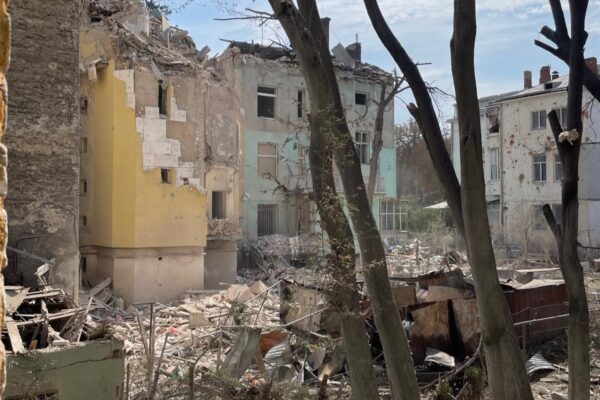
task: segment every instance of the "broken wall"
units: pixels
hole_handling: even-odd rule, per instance
[[[49,394],[54,394],[54,398],[65,400],[96,399],[122,399],[124,387],[124,362],[123,343],[116,340],[94,341],[71,344],[64,348],[52,347],[40,350],[34,350],[21,354],[9,356],[7,362],[8,374],[5,394],[6,398],[37,398],[51,398]]]
[[[20,238],[33,236],[38,237],[19,242],[19,247],[44,258],[56,258],[56,265],[53,271],[54,281],[77,299],[79,262],[78,243],[79,127],[79,86],[78,53],[79,11],[80,2],[76,0],[58,0],[50,2],[42,2],[34,0],[10,1],[10,11],[12,15],[12,65],[7,77],[11,89],[6,144],[11,150],[11,166],[8,179],[12,182],[7,201],[7,210],[9,217],[10,245],[14,246]],[[18,268],[24,275],[26,285],[33,284],[32,273],[41,263],[20,257]]]

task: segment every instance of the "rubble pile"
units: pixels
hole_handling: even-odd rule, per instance
[[[40,284],[37,288],[18,286],[6,286],[6,329],[2,333],[2,337],[6,350],[15,354],[25,353],[31,350],[44,349],[50,347],[63,347],[83,341],[94,340],[105,336],[105,327],[90,317],[89,313],[94,310],[103,309],[113,310],[112,305],[112,296],[108,287],[111,282],[110,278],[101,282],[84,295],[85,301],[76,306],[70,297],[66,295],[62,289],[56,288],[48,284],[45,277],[41,275],[37,277]],[[47,274],[50,270],[44,265],[38,271]]]
[[[288,385],[298,390],[316,393],[319,379],[328,374],[333,385],[345,384],[347,376],[331,377],[344,369],[339,338],[322,334],[302,334],[293,326],[317,314],[299,315],[290,323],[280,320],[280,282],[268,286],[259,280],[248,285],[238,284],[218,292],[191,290],[179,300],[165,305],[156,303],[131,306],[125,311],[103,317],[113,336],[124,341],[127,366],[125,389],[131,399],[151,397],[156,398],[189,398],[191,392],[219,395],[225,386],[231,391],[244,391],[272,385]]]

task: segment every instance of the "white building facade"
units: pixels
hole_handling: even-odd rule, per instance
[[[557,72],[550,73],[550,67],[546,66],[541,68],[539,85],[531,86],[531,72],[525,70],[523,90],[480,99],[483,156],[488,214],[495,244],[518,245],[526,251],[541,252],[551,251],[557,247],[541,211],[543,204],[551,204],[558,221],[561,217],[561,189],[562,167],[552,132],[547,119],[548,113],[553,110],[557,111],[561,124],[566,125],[566,113],[568,76],[559,76]],[[584,90],[583,134],[579,170],[579,241],[583,247],[600,247],[600,181],[596,179],[594,171],[600,171],[600,107],[587,90]],[[456,118],[450,122],[453,163],[460,180],[459,134]],[[594,59],[590,59],[588,65],[598,71]]]

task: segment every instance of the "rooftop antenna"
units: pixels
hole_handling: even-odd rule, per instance
[[[358,43],[358,33],[356,33],[355,36],[355,42]]]

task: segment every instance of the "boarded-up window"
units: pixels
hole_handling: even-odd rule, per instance
[[[355,144],[361,164],[369,164],[369,134],[365,132],[355,132]]]
[[[271,87],[262,86],[258,86],[257,91],[257,116],[260,117],[271,118],[275,118],[276,94],[276,89]]]
[[[263,177],[269,179],[272,177],[277,177],[277,145],[270,143],[258,143],[258,155],[257,166],[258,176]]]
[[[277,221],[277,204],[258,204],[258,236],[272,235],[276,233]]]
[[[212,194],[212,215],[211,213],[213,219],[222,219],[226,218],[226,193],[223,191],[213,191]]]

